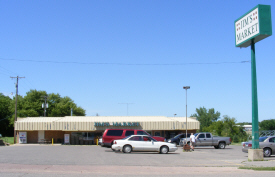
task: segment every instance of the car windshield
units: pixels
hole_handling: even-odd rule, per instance
[[[193,135],[195,136],[195,137],[199,134],[197,133]]]
[[[259,142],[263,142],[269,137],[260,137],[259,140]]]
[[[174,138],[178,138],[183,134],[179,134],[174,137]]]

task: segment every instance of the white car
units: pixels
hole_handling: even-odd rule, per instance
[[[123,152],[126,153],[130,153],[133,151],[147,151],[158,152],[164,154],[168,153],[169,152],[174,152],[178,149],[175,144],[171,144],[171,143],[157,141],[151,137],[146,135],[132,135],[120,140],[115,140],[111,148],[114,150],[118,150]]]

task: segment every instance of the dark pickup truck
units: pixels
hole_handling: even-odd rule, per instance
[[[194,134],[196,141],[195,146],[214,146],[215,149],[224,149],[226,145],[232,144],[231,143],[231,139],[230,137],[226,137],[212,136],[212,134],[208,132],[200,132],[202,133],[198,133]],[[187,138],[187,143],[190,143],[190,138]],[[183,141],[185,142],[185,138]]]

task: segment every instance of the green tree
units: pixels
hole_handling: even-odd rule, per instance
[[[268,120],[264,120],[259,123],[260,130],[275,130],[275,119],[272,119]]]
[[[222,136],[232,137],[230,138],[232,139],[234,135],[239,133],[239,129],[237,125],[236,127],[236,122],[237,122],[235,118],[230,118],[229,116],[225,115],[222,120],[224,125],[223,124],[223,129],[221,133]]]
[[[49,109],[50,111],[49,116],[52,117],[56,117],[69,116],[71,113],[71,107],[73,110],[73,116],[85,116],[85,110],[75,104],[71,98],[67,97],[61,98],[62,97],[58,94],[53,94],[53,93],[49,95],[49,101],[48,99],[49,105]]]
[[[223,135],[222,134],[224,124],[225,123],[221,120],[214,122],[208,127],[204,127],[202,131],[206,132],[210,132],[214,135],[219,136]]]
[[[202,107],[198,108],[200,109],[196,108],[196,113],[191,115],[191,117],[196,117],[197,119],[200,123],[200,131],[203,131],[203,129],[209,127],[212,123],[217,121],[218,120],[220,116],[220,112],[215,112],[214,108],[212,108],[207,111],[207,109],[203,107],[202,109]]]
[[[202,130],[204,131],[211,132],[213,135],[230,137],[233,142],[246,141],[248,136],[246,132],[244,131],[242,127],[237,125],[236,123],[236,119],[234,118],[230,118],[229,116],[225,115],[222,120],[217,121],[212,123],[209,127],[206,127]]]
[[[12,112],[11,107],[12,99],[7,96],[4,96],[1,92],[0,94],[0,134],[2,134],[4,136],[11,136],[13,132],[13,127],[10,123],[10,122],[12,118]]]
[[[47,96],[47,95],[46,91],[44,91],[30,90],[30,91],[26,93],[26,95],[22,100],[20,103],[19,115],[17,116],[22,117],[27,117],[25,116],[32,117],[37,117],[42,116],[44,115],[44,111],[42,108],[42,103],[44,102],[43,97],[43,96]],[[22,108],[21,106],[22,104]]]
[[[71,111],[71,108],[73,108],[73,115],[76,116],[85,116],[85,110],[80,107],[77,106],[72,99],[66,96],[62,98],[59,94],[55,94],[53,93],[49,94],[48,95],[46,91],[43,91],[31,90],[25,94],[27,95],[23,97],[19,95],[18,98],[17,107],[18,117],[37,117],[44,116],[44,110],[42,107],[42,103],[44,103],[44,99],[43,97],[47,96],[47,99],[48,107],[46,111],[46,116],[51,117],[58,117],[69,116]],[[12,103],[14,106],[15,102],[15,99],[13,99]],[[13,121],[14,120],[14,116],[13,116],[12,120]],[[13,124],[12,121],[11,124]]]

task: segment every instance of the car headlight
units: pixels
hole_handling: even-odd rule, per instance
[[[171,140],[169,138],[168,142],[171,143]]]

